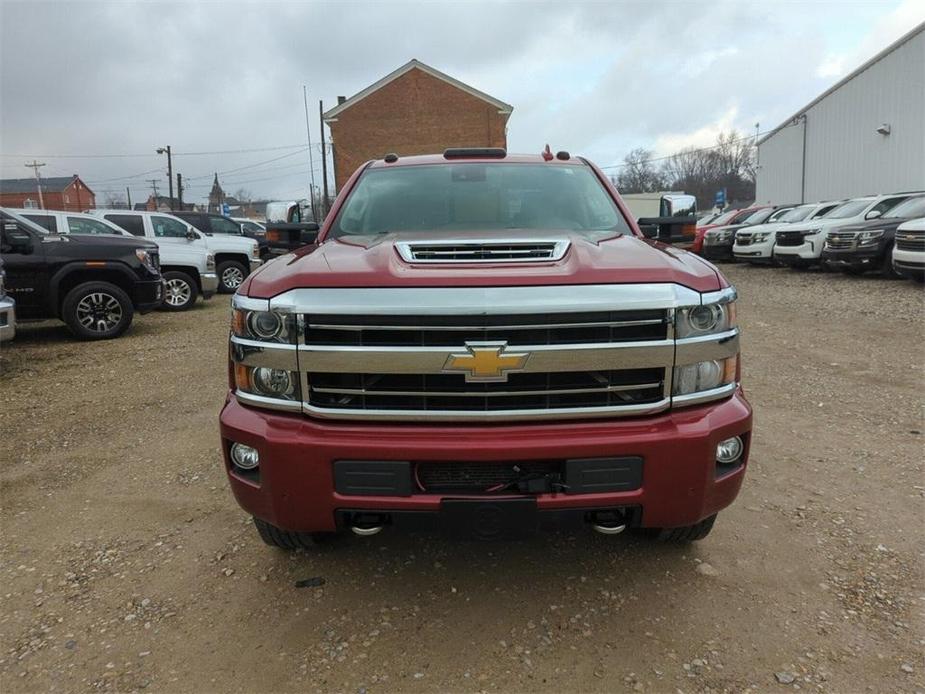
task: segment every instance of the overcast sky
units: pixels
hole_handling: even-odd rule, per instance
[[[414,57],[515,106],[509,125],[509,150],[538,153],[545,144],[588,156],[603,166],[618,164],[630,149],[643,146],[665,156],[684,146],[711,144],[719,129],[768,130],[925,18],[925,1],[883,0],[876,2],[685,2],[425,3],[349,2],[279,4],[20,2],[0,2],[0,177],[30,176],[24,165],[33,156],[46,163],[43,176],[78,174],[97,192],[97,203],[103,205],[107,192],[131,186],[133,201],[143,200],[152,188],[146,179],[160,178],[159,190],[167,191],[166,161],[153,150],[171,144],[175,167],[188,181],[187,201],[205,198],[216,170],[227,193],[243,188],[262,198],[304,197],[309,174],[302,87],[308,85],[312,140],[318,141],[318,99],[329,109],[340,95],[352,95]],[[320,160],[315,152],[316,183],[320,184]]]

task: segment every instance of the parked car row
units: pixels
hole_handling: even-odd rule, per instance
[[[0,292],[0,339],[9,339],[15,331],[15,320],[56,318],[65,322],[78,339],[105,339],[119,336],[129,328],[134,312],[144,313],[157,308],[170,311],[189,310],[199,298],[208,299],[217,292],[233,293],[253,270],[261,264],[259,240],[247,236],[241,224],[219,215],[189,213],[190,220],[168,213],[104,209],[81,213],[46,210],[0,208],[5,293]]]
[[[925,217],[925,191],[910,191],[796,205],[756,205],[745,209],[728,211],[716,217],[698,222],[696,237],[690,249],[711,260],[738,260],[755,264],[764,263],[800,268],[819,266],[826,270],[840,270],[850,274],[878,271],[888,276],[902,275],[922,281],[925,277],[925,235],[921,227],[921,219]]]

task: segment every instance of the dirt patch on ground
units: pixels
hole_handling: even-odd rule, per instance
[[[26,326],[0,354],[0,409],[3,421],[0,686],[4,691],[151,690],[186,691],[725,691],[807,689],[826,692],[925,690],[922,529],[925,525],[925,479],[923,475],[923,292],[913,283],[727,265],[726,272],[740,290],[745,388],[756,410],[752,463],[741,495],[705,541],[685,548],[657,546],[633,538],[559,534],[510,545],[455,543],[438,537],[383,534],[371,539],[347,539],[319,552],[286,554],[264,546],[229,494],[220,462],[217,416],[225,393],[228,299],[218,297],[188,313],[140,316],[125,339],[78,344],[57,324]],[[296,588],[296,580],[323,576],[322,587]]]

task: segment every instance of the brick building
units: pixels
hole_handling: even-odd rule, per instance
[[[95,193],[75,174],[69,177],[41,178],[42,201],[46,210],[79,211],[95,208]],[[24,178],[20,179],[0,179],[0,206],[18,208],[41,207],[36,178]]]
[[[506,147],[506,126],[513,107],[416,60],[412,60],[348,99],[340,98],[337,106],[324,113],[324,121],[330,127],[334,153],[336,186],[338,191],[357,168],[365,162],[395,151],[399,156],[441,152],[450,147]]]

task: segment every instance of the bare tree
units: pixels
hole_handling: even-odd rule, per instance
[[[652,151],[641,148],[637,148],[628,153],[624,158],[623,164],[616,178],[615,182],[619,190],[624,193],[638,193],[659,191],[663,186],[663,180],[661,174],[652,161],[653,155]]]
[[[667,158],[662,165],[660,172],[667,188],[684,191],[696,196],[701,210],[712,207],[716,191],[725,190],[728,201],[749,202],[755,198],[755,151],[753,139],[734,131],[720,133],[714,146],[703,148],[687,148]]]
[[[252,192],[244,188],[240,188],[235,192],[233,197],[238,201],[245,204],[251,203],[253,200],[253,196]]]
[[[108,191],[104,199],[106,209],[126,209],[128,206],[125,196],[118,192]]]

